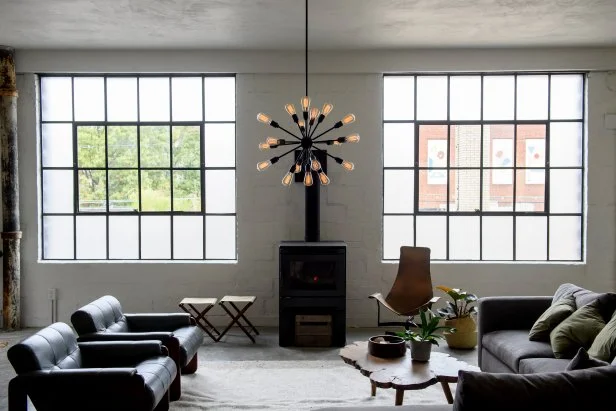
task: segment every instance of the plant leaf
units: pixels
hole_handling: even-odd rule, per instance
[[[436,288],[446,293],[450,293],[448,292],[452,290],[452,288],[441,285],[439,286],[436,287]]]

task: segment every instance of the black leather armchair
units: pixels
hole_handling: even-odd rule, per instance
[[[97,411],[109,410],[126,411],[164,411],[169,409],[169,389],[177,373],[176,365],[167,355],[167,351],[160,341],[96,342],[78,343],[74,332],[66,323],[55,323],[8,349],[7,357],[18,375],[9,382],[9,411],[27,411],[27,395],[38,411],[55,411],[59,410],[74,411],[90,410]]]
[[[71,321],[79,336],[79,341],[120,341],[143,340],[158,340],[169,349],[169,354],[183,374],[191,374],[197,370],[198,362],[197,350],[203,341],[203,333],[196,325],[194,318],[185,313],[141,314],[124,314],[120,303],[114,296],[104,296],[81,308],[71,315]],[[181,382],[180,371],[171,385],[170,396],[171,402],[179,399],[181,395]]]

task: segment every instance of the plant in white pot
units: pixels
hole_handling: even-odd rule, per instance
[[[436,288],[446,293],[451,297],[452,301],[448,301],[445,308],[438,309],[439,315],[445,319],[445,325],[456,329],[456,333],[446,333],[445,338],[450,348],[471,349],[477,345],[477,337],[476,324],[473,316],[478,311],[474,303],[478,300],[477,296],[461,289],[442,286],[437,286]]]
[[[415,328],[415,330],[408,330],[396,333],[396,335],[410,342],[411,350],[411,358],[416,361],[429,361],[431,352],[432,345],[438,345],[438,339],[443,339],[441,332],[455,333],[456,329],[446,326],[440,326],[440,317],[436,316],[432,311],[428,309],[420,310],[421,324],[411,323]]]

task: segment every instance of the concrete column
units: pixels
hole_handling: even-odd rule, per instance
[[[0,140],[1,162],[2,214],[3,231],[1,235],[3,246],[3,329],[8,330],[19,329],[21,325],[20,316],[20,241],[22,234],[20,230],[19,205],[17,114],[17,99],[16,76],[14,58],[14,51],[11,47],[0,46]]]

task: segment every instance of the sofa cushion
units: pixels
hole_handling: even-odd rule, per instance
[[[571,361],[567,359],[545,358],[528,358],[520,361],[519,370],[519,374],[531,374],[543,372],[560,372],[564,371]]]
[[[566,367],[565,371],[569,371],[597,367],[609,365],[609,363],[607,362],[590,357],[586,350],[583,348],[579,348],[578,352]]]
[[[189,360],[196,354],[198,349],[203,342],[203,332],[196,326],[189,326],[180,328],[174,331],[174,336],[179,340],[180,346],[180,361],[182,367],[186,366]]]
[[[616,308],[616,294],[610,293],[602,295],[594,301],[582,307],[577,310],[557,326],[550,334],[550,342],[556,358],[572,358],[577,352],[580,347],[587,349],[591,346],[594,340],[606,323],[613,313]]]
[[[528,330],[501,330],[485,334],[482,338],[482,346],[499,359],[515,372],[518,372],[520,360],[527,358],[554,358],[550,344],[544,342],[528,341]]]
[[[566,295],[553,303],[537,320],[532,327],[529,333],[529,339],[532,341],[550,341],[550,332],[559,324],[573,313],[576,309],[575,298],[571,295]]]
[[[569,295],[574,297],[576,304],[576,308],[579,308],[597,299],[601,294],[591,291],[570,283],[566,283],[559,286],[553,297],[553,303]]]
[[[567,372],[549,373],[540,373],[528,375],[498,374],[460,371],[454,404],[454,410],[459,411],[491,410],[508,411],[540,411],[551,410],[568,411],[591,410],[595,411],[612,410],[614,406],[614,399],[613,388],[616,381],[616,367],[607,366]]]
[[[598,359],[609,362],[616,359],[616,311],[610,320],[595,338],[591,346],[588,351],[589,355]]]
[[[157,404],[163,397],[169,389],[178,372],[174,362],[170,357],[155,357],[142,362],[136,366],[137,373],[143,377],[145,385],[152,399],[152,404]]]

